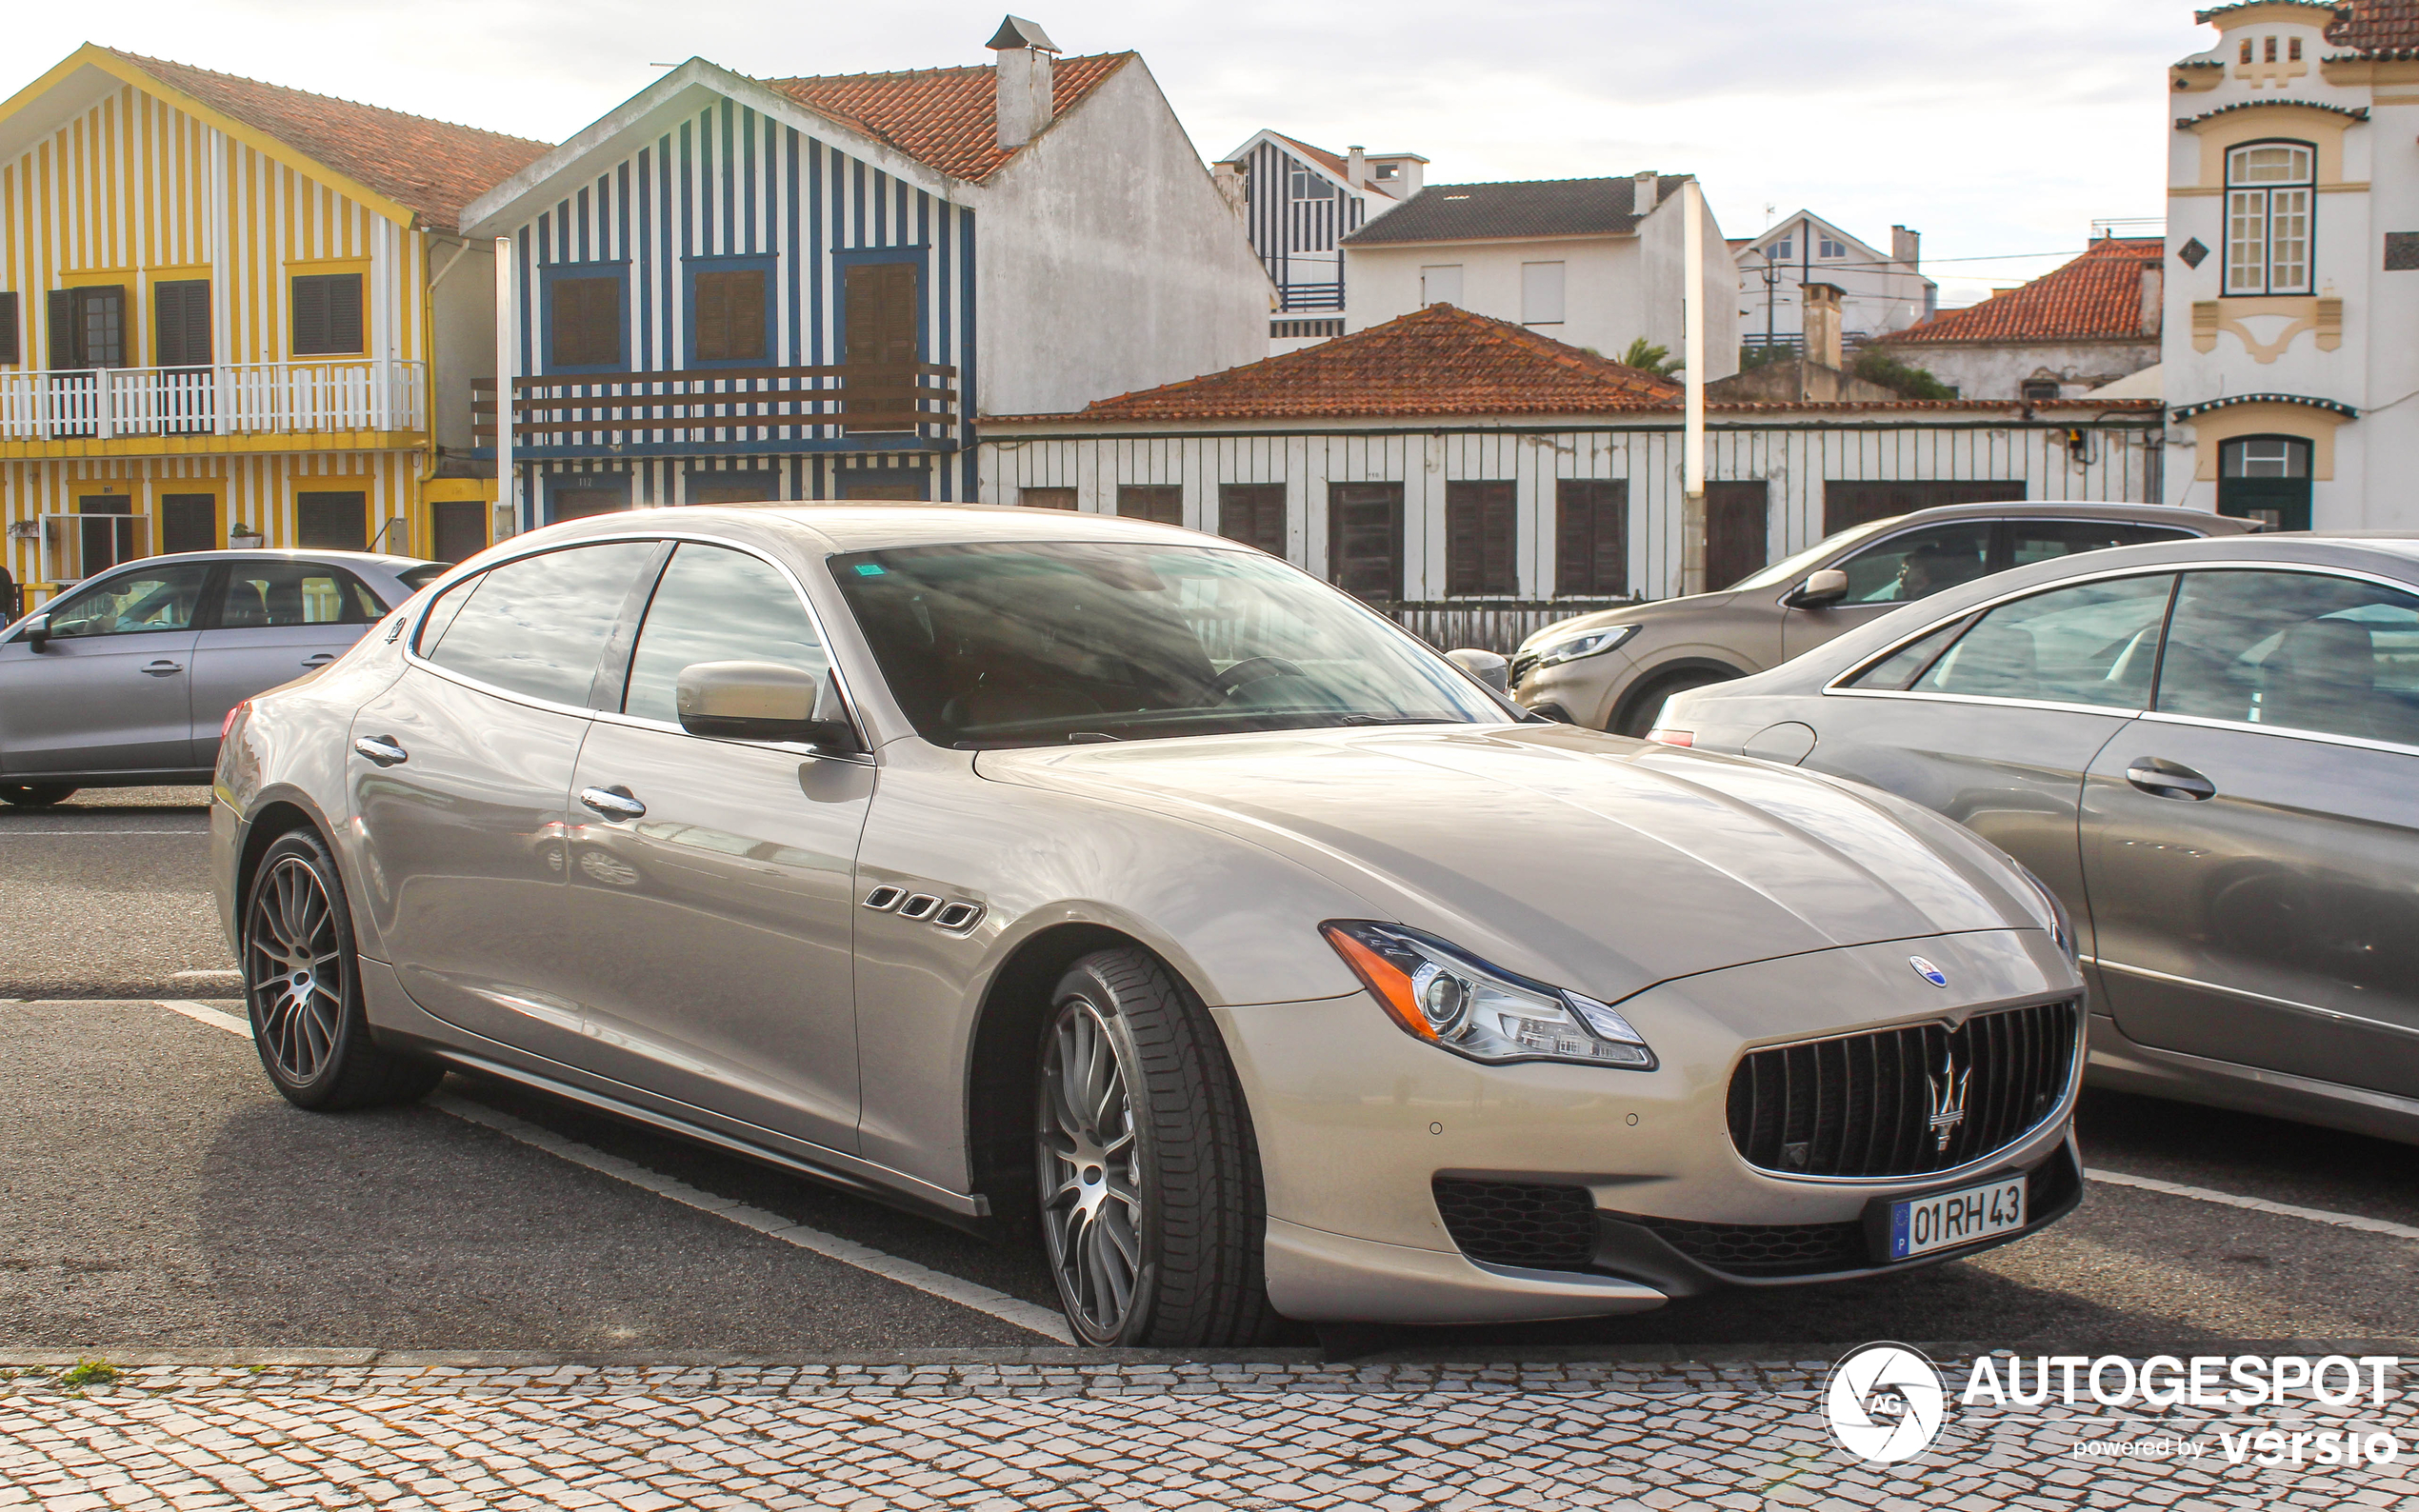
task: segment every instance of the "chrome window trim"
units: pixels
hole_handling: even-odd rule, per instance
[[[1873,1177],[1817,1176],[1773,1170],[1750,1164],[1724,1127],[1723,1143],[1739,1168],[1756,1177],[1812,1185],[1859,1188],[1935,1184],[1954,1181],[2002,1163],[2008,1153],[2040,1138],[2044,1131],[2068,1122],[2077,1102],[2089,1061],[2089,1025],[2091,1015],[2088,992],[2079,991],[1968,1011],[1959,1022],[1959,1027],[1990,1014],[2069,1004],[2074,1005],[2075,1037],[2067,1087],[2050,1109],[2008,1143],[1959,1166],[1938,1172]],[[1929,1013],[1892,1022],[1809,1037],[1761,1042],[1742,1047],[1729,1064],[1720,1084],[1727,1098],[1729,1083],[1749,1056],[1765,1051],[1862,1037],[1875,1033],[1950,1022],[1948,1013]]]
[[[2287,726],[2277,726],[2176,713],[2152,709],[2144,711],[2142,717],[2149,722],[2271,735],[2281,738],[2315,742],[2396,755],[2419,756],[2419,746],[2409,745]]]
[[[2095,957],[2081,958],[2098,968],[2238,998],[2325,1020],[2388,1031],[2419,1039],[2419,1027],[2369,1018],[2362,1015],[2157,970],[2117,963]]]
[[[2130,711],[2109,706],[1917,692],[1906,689],[1854,688],[1844,685],[1909,646],[1958,619],[1987,613],[2007,603],[2088,583],[2209,570],[2293,571],[2369,582],[2419,599],[2419,583],[2364,569],[2285,560],[2229,559],[2203,563],[2139,565],[2088,573],[2002,593],[1934,619],[1834,676],[1818,690],[1820,695],[1949,700],[2049,708],[2141,714],[2158,713],[2147,707]],[[2273,733],[2281,727],[2178,715],[2172,719]],[[2375,746],[2379,748],[2401,751],[2411,747],[2309,732],[2308,737]]]
[[[2129,721],[2139,717],[2147,711],[2142,707],[2041,700],[2029,700],[1973,694],[1957,694],[1885,689],[1851,688],[1826,689],[1824,694],[1858,698],[1899,699],[1988,706],[2005,706],[2053,711],[2107,715],[2122,721]]]
[[[1986,515],[1927,522],[1860,543],[1843,554],[1829,559],[1809,572],[1836,567],[1842,562],[1915,531],[1938,526],[1978,522],[1990,525],[2009,524],[2101,523],[2120,525],[2136,525],[2176,530],[2179,540],[2212,539],[2210,535],[2193,530],[2189,526],[2166,522],[2089,515],[2033,516],[2029,515]],[[1872,604],[1830,606],[1834,608],[1903,607],[1921,599],[1887,606]],[[1790,608],[1786,600],[1794,590],[1793,585],[1775,602],[1781,608]],[[2168,542],[2142,542],[2133,545],[2162,545]]]
[[[540,547],[483,566],[451,581],[429,586],[435,589],[420,607],[400,641],[405,663],[475,691],[536,709],[642,729],[669,732],[688,739],[740,746],[821,760],[877,766],[872,751],[847,754],[820,751],[796,743],[748,741],[693,735],[675,724],[630,716],[619,711],[566,705],[485,683],[442,666],[419,653],[416,640],[435,601],[455,586],[514,563],[586,547],[620,544],[692,543],[734,549],[763,561],[783,576],[827,650],[827,667],[859,733],[873,744],[859,712],[861,707],[832,649],[832,640],[795,571],[761,547],[701,532],[666,529],[596,536]],[[645,627],[643,610],[638,629]]]

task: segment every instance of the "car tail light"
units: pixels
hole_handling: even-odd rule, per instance
[[[1646,738],[1650,741],[1679,746],[1693,746],[1693,731],[1668,727],[1650,729]]]
[[[223,720],[219,738],[223,742],[228,736],[233,725],[249,706],[250,700],[246,700],[231,707]]]

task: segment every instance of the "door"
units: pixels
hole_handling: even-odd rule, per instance
[[[2109,745],[2092,766],[2086,803],[2084,851],[2109,1005],[2126,1035],[2143,1044],[2407,1097],[2419,1096],[2419,899],[2410,858],[2419,852],[2419,595],[2358,579],[2292,571],[2212,570],[2185,575],[2153,711]]]
[[[845,268],[843,288],[844,362],[848,369],[843,388],[844,428],[848,431],[902,431],[914,429],[916,369],[921,350],[919,269],[913,262],[856,263]]]
[[[1841,694],[1806,701],[1819,742],[1805,765],[1889,788],[1963,824],[2030,867],[2065,902],[2081,930],[2089,919],[2077,836],[2086,772],[2101,750],[2145,708],[2174,574],[2157,573],[2051,588],[1944,626],[1860,673]]]
[[[133,513],[133,503],[130,494],[83,494],[76,499],[76,558],[65,574],[78,580],[97,576],[123,563],[135,560],[146,554],[142,518]]]
[[[207,563],[182,563],[120,571],[83,587],[50,608],[50,638],[38,652],[20,638],[0,646],[0,768],[10,775],[191,770],[191,666],[196,637],[195,624],[213,568]]]
[[[2311,445],[2307,439],[2281,436],[2241,437],[2221,444],[2217,512],[2229,516],[2261,521],[2269,530],[2301,531],[2311,529]]]
[[[363,490],[301,492],[296,498],[297,544],[306,549],[364,551],[368,549],[367,496]]]
[[[192,717],[193,766],[214,766],[219,731],[228,711],[246,699],[301,677],[342,655],[387,608],[352,573],[335,566],[289,560],[262,559],[228,563],[213,616],[203,623],[193,653]]]
[[[217,549],[220,546],[217,528],[217,497],[208,493],[170,493],[159,499],[162,554],[176,554]]]
[[[854,860],[876,778],[870,762],[811,755],[799,748],[698,738],[679,728],[673,696],[680,669],[701,661],[775,662],[822,676],[830,665],[822,640],[789,580],[768,562],[733,548],[686,542],[677,547],[646,611],[630,667],[624,721],[598,720],[585,741],[573,781],[569,878],[571,925],[564,951],[590,1030],[584,1064],[601,1074],[828,1147],[855,1150],[858,1092],[852,956]]]
[[[1909,603],[1985,575],[1990,567],[1994,521],[1984,519],[1947,522],[1896,532],[1829,565],[1848,574],[1849,592],[1834,605],[1823,607],[1790,607],[1784,610],[1783,655],[1791,658]]]
[[[440,562],[457,565],[488,547],[488,504],[475,500],[436,501],[430,505],[434,558]]]
[[[1399,601],[1403,595],[1403,487],[1397,483],[1375,484],[1329,484],[1328,558],[1330,583],[1356,596],[1378,603]]]
[[[1764,480],[1711,482],[1706,484],[1707,539],[1705,580],[1709,591],[1721,591],[1762,569],[1767,562],[1769,544],[1769,487]]]
[[[660,553],[654,543],[616,541],[522,557],[457,584],[431,604],[416,635],[417,664],[355,715],[347,757],[353,809],[370,858],[361,901],[406,991],[433,1015],[491,1040],[570,1064],[578,1060],[584,1039],[577,1003],[565,988],[565,830],[570,783],[598,668],[635,587]]]

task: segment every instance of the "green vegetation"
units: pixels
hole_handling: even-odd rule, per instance
[[[59,1375],[57,1383],[64,1388],[80,1389],[90,1385],[108,1384],[117,1380],[121,1372],[104,1360],[84,1358]]]
[[[1682,366],[1679,362],[1671,360],[1667,347],[1651,344],[1644,337],[1636,338],[1616,360],[1623,365],[1663,377],[1669,377]]]
[[[1867,347],[1857,354],[1850,366],[1851,372],[1857,377],[1893,390],[1903,398],[1918,400],[1950,400],[1959,397],[1956,389],[1943,383],[1927,370],[1902,362],[1877,347]]]

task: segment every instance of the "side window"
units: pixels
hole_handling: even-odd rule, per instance
[[[637,639],[623,709],[630,716],[677,724],[676,685],[681,670],[698,663],[728,661],[770,662],[821,675],[830,665],[827,652],[796,592],[783,574],[762,560],[733,549],[686,543],[678,547],[650,601]]]
[[[2008,603],[1987,612],[1912,684],[1910,690],[2136,709],[2146,706],[2173,575],[2161,574],[2074,585]]]
[[[2186,574],[2159,685],[2157,707],[2166,712],[2419,746],[2419,597],[2375,584],[2311,573],[2242,570],[2211,570]]]
[[[450,590],[434,604],[420,635],[419,653],[437,666],[503,689],[572,706],[585,706],[609,637],[640,569],[651,560],[657,546],[650,542],[614,542],[550,552],[509,562]]]
[[[270,562],[235,564],[231,568],[220,613],[219,627],[230,629],[283,627],[325,624],[367,625],[385,612],[383,605],[350,572],[323,564]]]
[[[190,629],[210,567],[197,562],[121,574],[75,593],[50,611],[50,634],[56,639]]]
[[[2192,532],[2181,528],[2127,522],[2077,520],[2020,521],[2010,522],[2011,567],[2075,553],[2121,546],[2192,538]]]
[[[1862,688],[1903,690],[1973,621],[1970,615],[1957,619],[1929,633],[1858,673],[1841,686]]]
[[[1893,535],[1837,565],[1850,579],[1845,605],[1908,603],[1983,576],[1988,571],[1991,522],[1985,520],[1941,525]]]
[[[296,355],[347,355],[364,352],[363,277],[357,273],[298,275],[291,278],[291,351]]]

